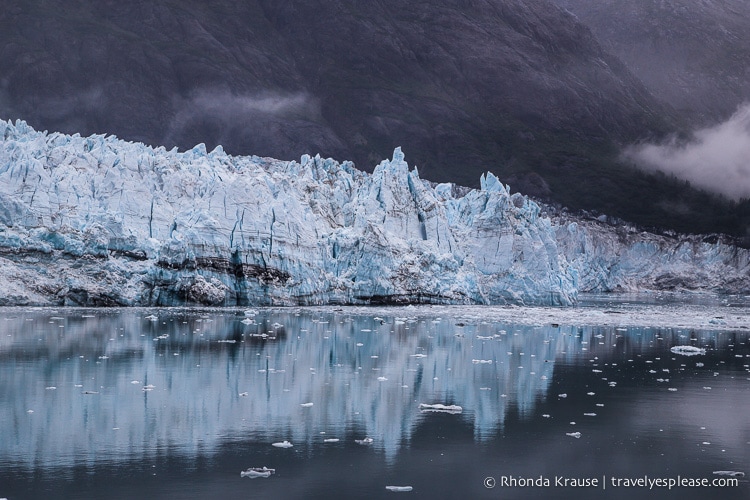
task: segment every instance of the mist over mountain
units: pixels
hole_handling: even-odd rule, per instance
[[[27,120],[33,127],[72,133],[108,133],[129,140],[185,149],[204,142],[210,150],[220,143],[227,152],[295,159],[306,153],[353,160],[358,167],[368,171],[400,145],[425,179],[475,186],[481,172],[491,170],[517,190],[574,208],[602,211],[650,226],[665,226],[685,231],[742,233],[745,221],[742,211],[663,174],[644,173],[620,163],[619,154],[627,144],[659,141],[687,124],[666,98],[660,99],[574,15],[546,0],[443,0],[427,3],[406,3],[393,0],[271,1],[179,1],[7,0],[0,14],[0,118]]]

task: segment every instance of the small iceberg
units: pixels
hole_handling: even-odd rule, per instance
[[[581,434],[580,432],[573,432],[571,433],[566,433],[567,436],[573,437],[580,440]]]
[[[336,438],[327,438],[322,441],[325,443],[336,443],[340,441],[340,439]]]
[[[254,309],[248,309],[244,311],[244,315],[248,317],[253,317],[257,315],[258,313],[258,311]]]
[[[315,404],[312,402],[307,402],[309,403],[303,403],[299,405],[302,407],[311,407]]]
[[[254,320],[247,318],[245,318],[240,322],[246,325],[253,324],[254,322]]]
[[[461,406],[455,405],[431,404],[427,404],[421,403],[419,407],[421,411],[442,412],[454,414],[461,413],[463,410]]]
[[[369,445],[373,443],[373,438],[367,437],[363,438],[365,439],[359,440],[355,440],[355,443],[361,445]]]
[[[272,446],[280,448],[289,448],[293,447],[293,444],[290,442],[285,440],[285,441],[280,442],[272,443]]]
[[[675,346],[670,349],[672,353],[686,356],[705,355],[707,350],[704,348],[700,348],[692,346],[686,346]]]
[[[413,490],[413,486],[386,486],[385,488],[390,491],[395,492],[409,492]]]
[[[473,359],[472,358],[472,363],[475,364],[492,364],[493,361],[491,360]]]
[[[158,321],[158,317],[154,315],[148,315],[150,316],[146,316],[144,319],[151,321]]]
[[[249,468],[246,470],[241,472],[241,477],[258,478],[265,478],[270,477],[270,475],[275,473],[275,469],[271,469],[264,466],[265,467],[259,468]]]

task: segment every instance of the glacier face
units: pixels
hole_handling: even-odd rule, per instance
[[[511,195],[492,173],[482,178],[482,189],[458,194],[459,189],[450,184],[431,185],[408,167],[399,148],[370,175],[355,169],[350,163],[305,156],[297,163],[254,157],[231,157],[218,148],[208,153],[202,144],[185,152],[129,143],[105,136],[84,137],[36,132],[23,122],[0,122],[0,294],[1,304],[134,305],[175,305],[189,303],[212,305],[260,305],[404,303],[520,303],[573,304],[577,295],[576,274],[559,254],[551,219],[540,217],[540,206],[518,194]]]
[[[0,124],[0,305],[287,305],[428,303],[461,304],[573,304],[579,291],[698,290],[742,293],[750,289],[750,253],[730,244],[693,237],[670,238],[566,215],[545,216],[547,208],[509,190],[492,173],[482,177],[479,191],[447,184],[432,185],[408,167],[400,148],[370,174],[355,169],[351,163],[304,155],[299,162],[226,155],[221,148],[208,152],[202,144],[183,152],[125,142],[110,136],[84,137],[34,131],[24,122]]]

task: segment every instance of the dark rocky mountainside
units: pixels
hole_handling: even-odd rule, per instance
[[[637,77],[643,81],[652,93],[689,116],[697,124],[710,123],[725,119],[742,103],[750,101],[750,6],[746,0],[698,0],[694,1],[660,0],[553,0],[559,5],[570,10],[595,33],[605,49],[620,58]]]
[[[476,186],[481,172],[491,169],[514,188],[576,208],[597,209],[647,225],[667,225],[684,231],[737,230],[737,217],[725,218],[724,205],[667,178],[661,179],[620,166],[616,159],[622,145],[675,131],[679,122],[672,108],[655,98],[619,59],[604,51],[589,29],[571,15],[546,0],[440,0],[435,2],[274,0],[200,2],[195,0],[6,0],[0,14],[0,118],[23,118],[36,128],[83,134],[108,133],[149,144],[188,148],[202,141],[210,149],[221,143],[229,153],[265,155],[288,160],[309,152],[355,161],[360,168],[370,170],[399,144],[424,178]],[[680,205],[679,212],[664,209]]]

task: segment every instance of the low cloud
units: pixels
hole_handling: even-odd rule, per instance
[[[278,115],[282,115],[302,113],[315,113],[317,106],[307,94],[302,93],[286,94],[287,95],[267,93],[255,95],[237,95],[225,92],[202,91],[196,94],[185,103],[183,107],[194,113],[200,113],[230,118],[236,116],[260,113]]]
[[[623,155],[645,170],[664,172],[688,181],[696,187],[737,200],[750,197],[750,104],[745,104],[726,121],[715,126],[696,131],[688,141],[679,141],[675,138],[663,144],[646,144],[628,147]]]
[[[240,95],[225,91],[204,89],[196,92],[189,97],[175,100],[173,104],[174,114],[169,123],[165,143],[179,142],[184,133],[196,127],[213,130],[218,136],[214,138],[220,142],[226,139],[226,135],[238,130],[255,130],[260,134],[264,133],[263,129],[271,121],[285,121],[297,119],[313,121],[319,118],[321,112],[318,100],[303,92],[285,94],[268,92],[251,95]]]

